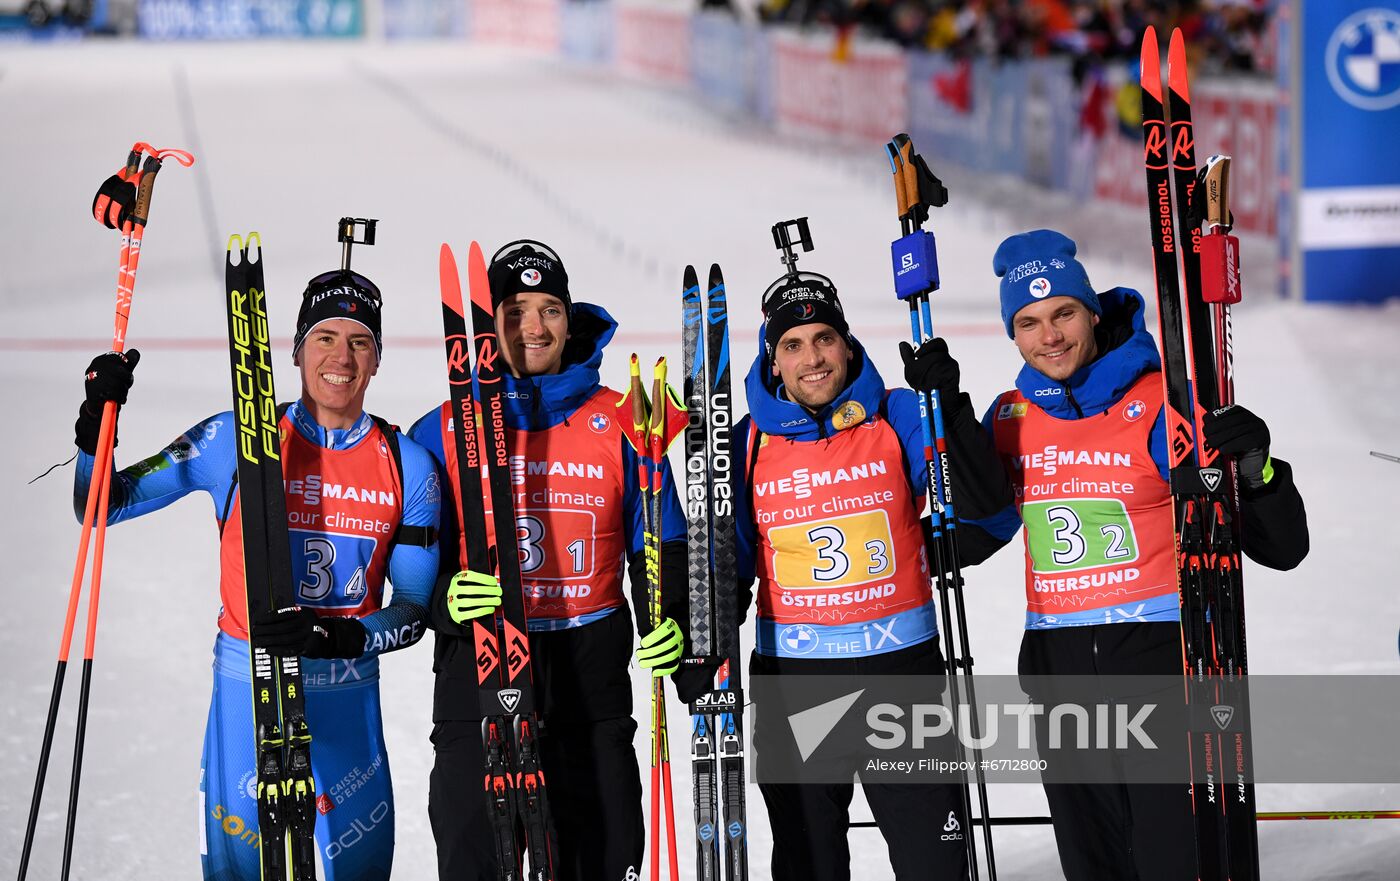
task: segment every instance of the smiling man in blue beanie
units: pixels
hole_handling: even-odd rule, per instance
[[[1055,676],[1103,677],[1100,692],[1113,694],[1113,674],[1181,676],[1183,663],[1163,387],[1157,346],[1145,327],[1143,297],[1127,287],[1095,292],[1068,236],[1051,230],[1035,230],[1006,238],[994,256],[1003,323],[1024,361],[1013,389],[998,396],[983,418],[1013,484],[1016,501],[997,516],[964,526],[964,537],[985,545],[1024,534],[1027,612],[1018,668],[1024,684]],[[1055,782],[1044,782],[1063,870],[1069,881],[1130,878],[1181,881],[1197,878],[1189,787],[1171,784]],[[1206,415],[1205,441],[1238,463],[1245,553],[1257,564],[1284,571],[1298,565],[1308,552],[1305,508],[1287,463],[1269,456],[1269,430],[1261,418],[1237,404]],[[948,350],[936,339],[906,359],[906,376],[915,388],[932,388]],[[1047,758],[1045,716],[1037,717],[1037,740]],[[1042,456],[1051,447],[1062,455]]]

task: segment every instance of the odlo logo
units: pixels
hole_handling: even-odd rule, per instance
[[[946,821],[942,828],[943,834],[939,837],[944,841],[958,841],[962,840],[961,827],[959,822],[955,815],[954,811],[950,810]]]

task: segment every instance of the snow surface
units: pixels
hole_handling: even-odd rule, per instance
[[[136,139],[195,151],[194,169],[167,164],[157,188],[128,340],[145,354],[121,427],[121,465],[153,452],[197,420],[228,405],[220,262],[230,232],[262,231],[275,327],[284,353],[303,281],[339,260],[330,227],[342,213],[381,218],[378,247],[357,251],[356,264],[386,292],[386,358],[370,393],[371,409],[406,425],[444,397],[436,271],[437,244],[449,240],[462,256],[473,237],[489,249],[522,235],[550,241],[566,258],[577,298],[603,303],[622,321],[604,376],[621,386],[629,350],[679,359],[677,293],[682,265],[722,261],[731,293],[737,384],[754,352],[760,291],[781,271],[767,229],[775,221],[809,214],[818,250],[801,264],[835,277],[854,325],[890,382],[898,381],[896,342],[907,334],[906,311],[891,299],[887,244],[897,233],[882,151],[803,146],[725,117],[688,96],[548,59],[462,44],[303,44],[7,46],[0,58],[0,185],[6,217],[0,243],[0,403],[17,421],[3,436],[7,615],[0,619],[0,854],[7,873],[17,864],[76,541],[67,468],[31,486],[26,481],[69,455],[82,367],[108,345],[117,238],[87,216],[92,193]],[[1250,659],[1253,672],[1394,673],[1400,601],[1393,585],[1391,499],[1400,467],[1366,456],[1369,449],[1399,452],[1395,350],[1400,308],[1311,307],[1275,300],[1261,284],[1236,314],[1239,397],[1270,420],[1275,452],[1294,463],[1312,521],[1312,556],[1293,574],[1250,568]],[[74,875],[108,880],[198,876],[198,768],[217,601],[215,529],[206,503],[190,500],[110,533]],[[1002,237],[1023,228],[1037,197],[946,172],[952,192],[998,193],[996,203],[965,197],[936,217],[945,288],[935,308],[979,407],[1008,385],[1021,362],[998,326],[991,254]],[[426,806],[432,681],[428,647],[385,657],[383,701],[396,793],[399,878],[432,878],[436,872]],[[1266,823],[1260,830],[1267,879],[1400,877],[1400,823]],[[979,673],[1013,673],[1023,614],[1020,543],[970,574],[968,601]],[[1123,249],[1121,230],[1143,222],[1134,212],[1107,212],[1101,222],[1072,215],[1095,283],[1151,289],[1144,226],[1138,245]],[[31,878],[58,874],[78,664],[72,665]],[[1260,787],[1263,810],[1400,808],[1400,786]],[[1048,827],[997,831],[1001,879],[1060,877]],[[872,829],[851,831],[856,877],[890,878],[882,842]],[[766,877],[771,848],[761,797],[749,789],[753,877]],[[991,793],[996,814],[1043,813],[1039,787],[998,785]],[[675,773],[679,825],[689,823],[688,773]],[[277,377],[284,399],[298,388],[289,357],[280,357]],[[645,706],[645,682],[637,675],[637,707]]]

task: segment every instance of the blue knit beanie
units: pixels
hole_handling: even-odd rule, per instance
[[[1091,285],[1084,267],[1075,258],[1077,247],[1074,241],[1058,231],[1040,229],[1014,235],[1004,240],[993,257],[993,270],[1001,279],[1000,288],[1001,315],[1009,337],[1014,338],[1012,324],[1015,314],[1027,305],[1054,296],[1068,296],[1077,299],[1096,315],[1103,315],[1098,296]]]

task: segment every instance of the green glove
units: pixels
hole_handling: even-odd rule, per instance
[[[470,620],[493,614],[501,606],[502,590],[496,577],[491,575],[468,570],[463,570],[454,575],[449,586],[446,599],[449,615],[454,624],[463,625]]]
[[[651,670],[654,679],[670,675],[678,669],[684,646],[684,637],[675,619],[667,618],[657,627],[641,638],[641,643],[636,652],[637,661],[642,668]]]

